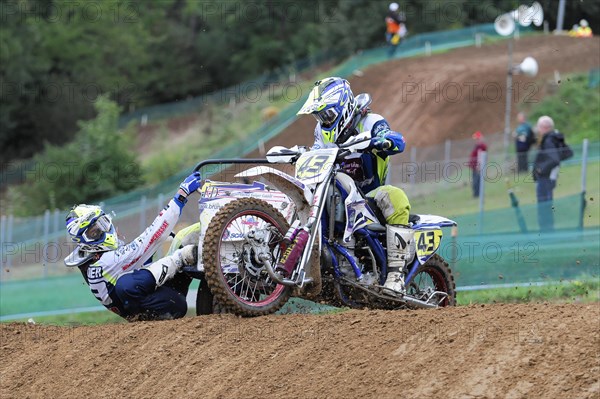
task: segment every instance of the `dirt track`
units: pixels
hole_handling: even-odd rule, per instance
[[[121,397],[144,398],[350,398],[357,397],[398,398],[598,398],[600,394],[599,340],[600,304],[568,305],[534,304],[530,305],[482,305],[436,310],[412,311],[356,311],[327,315],[291,315],[241,319],[230,315],[197,317],[165,322],[149,322],[73,328],[17,324],[1,325],[0,398],[114,398]]]
[[[386,117],[392,127],[402,132],[410,145],[422,146],[442,142],[448,138],[457,139],[470,137],[476,129],[485,133],[500,132],[504,126],[506,79],[508,60],[507,42],[501,42],[479,48],[471,47],[454,50],[431,57],[420,57],[401,59],[369,67],[362,77],[350,77],[350,82],[355,94],[365,92],[370,93],[373,99],[372,110]],[[534,36],[515,41],[514,64],[520,63],[526,56],[533,56],[539,64],[539,73],[535,79],[516,74],[513,85],[514,90],[511,122],[514,126],[516,114],[521,109],[527,110],[548,91],[547,82],[553,80],[555,70],[563,77],[565,73],[586,72],[590,69],[600,67],[600,38],[596,37],[586,40],[568,37],[546,36]],[[302,144],[309,145],[313,143],[314,118],[302,117],[265,146]]]
[[[503,131],[504,125],[506,77],[508,61],[507,43],[505,41],[479,48],[471,47],[458,49],[430,57],[417,57],[397,60],[373,66],[364,70],[364,76],[349,78],[355,94],[365,92],[370,93],[373,99],[372,110],[386,117],[392,128],[403,133],[407,142],[407,149],[401,159],[408,160],[410,147],[415,146],[420,147],[444,142],[445,139],[468,139],[475,130],[482,130],[485,134]],[[535,36],[521,39],[515,42],[514,63],[519,63],[527,56],[534,56],[539,64],[539,74],[534,78],[515,75],[512,114],[512,127],[518,110],[529,110],[542,97],[548,94],[556,71],[564,79],[566,74],[575,72],[586,73],[592,68],[600,68],[600,37],[584,39],[556,36]],[[276,146],[312,145],[315,122],[313,117],[305,116],[298,119],[276,137],[264,144],[267,149]],[[197,219],[196,208],[185,207],[181,220],[190,222]],[[422,150],[417,161],[436,159],[444,154],[432,154]],[[466,157],[472,148],[468,140],[464,149],[457,148],[459,154]],[[230,174],[225,177],[214,175],[211,179],[233,179]],[[257,150],[247,156],[252,158],[261,156]],[[559,129],[561,121],[556,121]]]
[[[176,321],[69,328],[18,324],[0,325],[0,398],[197,398],[342,398],[367,397],[390,398],[600,398],[600,305],[558,305],[554,304],[477,306],[413,312],[354,311],[331,315],[294,315],[241,319],[230,316],[195,317]],[[393,127],[405,133],[410,146],[469,136],[473,130],[500,131],[503,125],[504,96],[492,101],[476,91],[472,97],[465,91],[458,102],[435,101],[435,94],[421,98],[422,90],[440,85],[440,92],[449,95],[453,81],[466,90],[465,82],[476,82],[481,90],[487,82],[495,82],[504,88],[507,59],[505,42],[490,47],[461,49],[430,58],[405,59],[369,68],[364,77],[350,79],[355,92],[369,91],[374,97],[373,109],[387,117]],[[553,72],[583,71],[600,65],[600,39],[581,40],[561,37],[524,38],[516,44],[515,62],[533,54],[540,62],[540,80],[551,78]],[[314,121],[304,116],[268,145],[311,144]],[[420,91],[403,99],[403,82],[416,83]],[[194,208],[188,207],[190,221],[196,219]],[[525,48],[534,48],[529,55]]]

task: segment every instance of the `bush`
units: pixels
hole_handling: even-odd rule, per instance
[[[100,97],[95,104],[97,115],[93,120],[78,122],[79,130],[73,141],[62,147],[46,144],[43,152],[34,157],[34,170],[27,173],[25,184],[9,189],[9,200],[15,214],[22,216],[38,214],[47,209],[66,208],[78,203],[95,202],[107,197],[133,189],[141,183],[141,171],[134,152],[130,150],[132,143],[132,136],[128,131],[123,132],[118,130],[118,119],[120,110],[117,104],[104,97]]]
[[[535,123],[540,116],[545,115],[552,117],[558,130],[565,134],[566,139],[569,144],[576,144],[582,142],[585,137],[593,141],[598,140],[598,133],[600,129],[600,114],[598,110],[600,106],[600,91],[596,88],[589,88],[587,75],[572,75],[563,80],[557,93],[547,97],[530,112],[531,122]]]

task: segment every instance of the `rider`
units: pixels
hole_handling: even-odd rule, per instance
[[[152,255],[171,233],[190,194],[198,190],[201,178],[199,172],[194,172],[183,181],[174,197],[145,231],[133,241],[126,245],[119,241],[111,217],[98,206],[81,204],[73,207],[66,219],[67,232],[72,240],[77,243],[77,247],[64,261],[68,267],[78,267],[95,297],[108,309],[129,320],[140,319],[144,320],[178,318],[183,317],[187,311],[186,297],[191,278],[183,273],[178,273],[184,265],[195,265],[197,261],[197,245],[186,245],[172,254],[152,263]]]
[[[402,189],[389,185],[384,186],[389,166],[389,156],[404,151],[405,141],[401,134],[392,130],[386,120],[380,115],[374,113],[367,107],[371,100],[365,94],[366,102],[358,104],[347,81],[338,77],[329,77],[316,82],[307,100],[298,114],[312,114],[318,121],[314,132],[315,140],[312,149],[326,148],[343,143],[352,136],[364,132],[370,132],[372,137],[369,149],[361,154],[351,154],[345,159],[343,167],[345,173],[352,177],[362,191],[369,197],[373,198],[386,220],[387,240],[388,272],[385,284],[386,292],[404,292],[403,268],[414,257],[413,230],[408,227],[410,206],[407,196]]]

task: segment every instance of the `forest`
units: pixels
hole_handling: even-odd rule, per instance
[[[327,53],[341,59],[358,50],[384,45],[385,19],[389,0],[253,0],[249,1],[183,0],[80,1],[70,0],[9,0],[0,2],[0,156],[4,165],[14,160],[28,158],[43,149],[45,144],[62,145],[72,140],[78,129],[78,121],[91,119],[97,114],[95,103],[101,95],[117,103],[124,113],[149,105],[171,102],[208,93],[252,78],[260,74],[317,54]],[[462,27],[493,21],[495,17],[518,6],[520,2],[509,0],[406,0],[400,2],[400,9],[406,16],[409,34]],[[596,32],[600,13],[600,2],[596,1],[567,2],[566,28],[585,16]],[[551,28],[554,23],[558,0],[542,0]]]

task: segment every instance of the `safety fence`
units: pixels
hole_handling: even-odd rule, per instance
[[[416,213],[437,213],[460,221],[460,237],[481,234],[523,233],[539,231],[535,198],[535,184],[529,174],[519,174],[515,172],[514,155],[510,155],[511,160],[507,163],[501,142],[501,135],[489,135],[488,140],[490,157],[484,170],[483,190],[485,202],[480,203],[470,196],[471,175],[468,166],[468,158],[455,156],[471,150],[473,140],[450,140],[438,145],[409,148],[410,160],[404,154],[393,157],[401,161],[392,163],[389,184],[401,187],[407,192]],[[63,260],[75,247],[67,238],[64,226],[65,211],[47,210],[43,215],[33,218],[18,218],[11,215],[0,217],[0,235],[2,268],[0,272],[0,281],[47,276],[64,273]],[[558,187],[553,205],[556,230],[572,230],[591,225],[584,214],[580,182],[583,163],[597,166],[600,161],[600,142],[592,142],[587,147],[584,162],[583,145],[572,146],[575,156],[562,164],[564,178],[558,183],[567,183],[569,179],[578,181],[565,189]],[[108,212],[113,213],[120,236],[127,240],[131,240],[147,227],[168,201],[180,181],[174,181],[169,188],[170,194],[159,194],[152,197],[142,196],[133,201],[108,202],[99,204]],[[191,204],[185,207],[181,219],[181,226],[195,222],[197,218],[197,209]],[[445,211],[448,202],[465,202],[462,210],[449,213]],[[511,195],[505,186],[506,179],[519,190],[513,194],[520,205],[511,204]],[[596,206],[592,199],[587,205],[588,210]],[[221,169],[208,169],[203,172],[216,173]],[[592,174],[587,180],[594,179]]]
[[[450,230],[445,233],[439,252],[449,263],[454,273],[460,297],[460,290],[487,289],[497,287],[532,285],[555,283],[562,281],[582,281],[599,278],[600,266],[598,247],[600,240],[600,231],[597,227],[592,229],[558,231],[544,234],[536,233],[489,234],[480,236],[464,236],[452,237]],[[0,321],[22,318],[92,311],[98,311],[103,309],[92,295],[79,272],[75,270],[67,275],[49,277],[45,279],[34,279],[3,282],[0,291]]]

